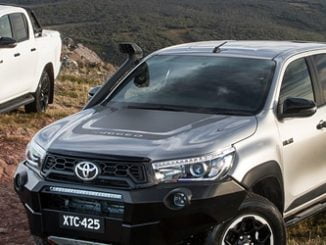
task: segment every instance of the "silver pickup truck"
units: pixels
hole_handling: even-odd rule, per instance
[[[59,244],[85,244],[166,245],[179,244],[231,245],[286,245],[286,225],[290,225],[326,209],[326,45],[317,43],[257,41],[215,41],[180,45],[160,50],[141,60],[140,47],[133,45],[121,45],[121,50],[129,54],[129,59],[107,83],[97,90],[83,111],[54,123],[37,133],[27,148],[26,159],[19,165],[15,178],[15,188],[28,214],[31,231],[40,245],[50,241]]]

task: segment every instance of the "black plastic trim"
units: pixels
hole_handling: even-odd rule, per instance
[[[259,182],[269,178],[275,178],[277,181],[281,189],[281,202],[283,206],[279,208],[285,209],[284,208],[284,186],[283,177],[281,169],[279,165],[276,161],[269,161],[264,163],[263,163],[256,167],[252,169],[246,174],[241,182],[244,186],[250,190]]]
[[[274,161],[270,161],[261,164],[258,166],[250,170],[244,177],[241,183],[245,185],[247,188],[251,188],[253,186],[257,183],[267,178],[271,177],[275,177],[279,182],[282,188],[282,192],[284,190],[283,179],[281,170],[278,163]]]

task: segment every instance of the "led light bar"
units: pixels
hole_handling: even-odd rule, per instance
[[[114,199],[122,200],[122,195],[120,194],[109,193],[103,192],[92,191],[76,189],[67,188],[50,186],[49,189],[52,192],[71,194],[75,194],[87,196],[98,197]]]

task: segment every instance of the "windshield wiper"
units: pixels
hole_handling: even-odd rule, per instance
[[[155,110],[167,111],[184,112],[188,112],[210,114],[237,116],[252,116],[253,114],[252,112],[236,110],[229,110],[231,109],[226,110],[209,108],[192,108],[179,106],[167,105],[144,104],[143,104],[141,105],[127,105],[126,108],[133,109]]]
[[[234,116],[253,116],[253,113],[251,112],[246,111],[232,110],[214,110],[214,113],[217,114],[227,115]]]
[[[127,108],[132,109],[138,109],[151,110],[155,110],[172,111],[186,111],[186,109],[180,108],[174,106],[162,105],[128,105]]]

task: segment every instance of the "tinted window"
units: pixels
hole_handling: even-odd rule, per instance
[[[261,108],[265,101],[266,95],[269,89],[275,64],[273,61],[256,59],[204,56],[174,55],[162,55],[152,57],[144,63],[122,84],[111,98],[111,102],[122,103],[131,106],[166,108],[171,108],[187,110],[198,110],[216,113],[237,114],[252,114],[257,112]]]
[[[305,59],[300,59],[291,63],[288,67],[285,73],[281,89],[280,98],[281,102],[290,97],[301,98],[315,101],[313,90],[312,83],[310,75],[307,64]]]
[[[322,55],[317,55],[314,57],[316,65],[318,71],[319,77],[322,87],[325,99],[326,97],[326,54],[320,54]]]
[[[38,34],[42,29],[33,12],[28,12],[32,25],[34,33],[34,34]]]
[[[13,29],[14,38],[15,38],[17,42],[23,41],[28,39],[28,31],[26,19],[24,15],[19,13],[15,14],[10,15],[10,17]]]
[[[0,37],[8,37],[12,38],[13,37],[11,28],[10,21],[8,16],[4,16],[0,18]]]

